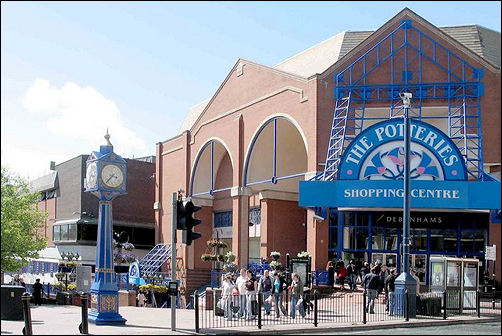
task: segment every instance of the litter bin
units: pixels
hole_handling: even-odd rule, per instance
[[[5,285],[1,285],[1,320],[24,320],[22,302],[21,298],[23,293],[25,292],[25,288],[23,286]]]

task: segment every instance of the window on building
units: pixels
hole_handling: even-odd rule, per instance
[[[54,225],[53,228],[53,241],[57,241],[61,240],[60,233],[60,226],[58,225]]]
[[[474,237],[474,248],[476,253],[484,253],[485,251],[485,247],[487,244],[487,230],[476,230]]]
[[[153,228],[143,228],[135,227],[134,230],[134,239],[132,243],[138,248],[153,248],[155,244],[155,229]]]
[[[79,223],[77,229],[77,238],[79,241],[83,241],[96,242],[97,240],[97,225],[95,224],[83,224]]]
[[[432,251],[436,251],[441,252],[444,250],[443,241],[443,231],[441,230],[434,229],[430,231],[430,244],[431,242],[430,250]]]
[[[385,243],[384,245],[385,239],[385,228],[379,227],[373,227],[372,230],[372,240],[373,238],[372,245],[372,249],[375,250],[381,250],[385,249]]]
[[[359,250],[368,249],[368,241],[369,235],[367,223],[367,218],[368,214],[365,213],[363,214],[349,212],[344,214],[344,244],[343,249],[357,249]]]
[[[457,241],[457,230],[448,229],[444,231],[444,239],[445,251],[448,252],[457,252],[457,246],[458,248]]]
[[[335,252],[335,254],[338,247],[338,212],[333,210],[330,210],[329,215],[329,242],[328,251],[331,252]]]
[[[427,249],[427,230],[425,229],[412,229],[413,241],[412,250],[419,251],[426,251]]]
[[[385,239],[386,244],[385,249],[388,250],[395,250],[397,249],[397,245],[398,239],[397,237],[398,233],[398,229],[396,228],[387,228],[386,231],[386,241]]]
[[[261,208],[251,208],[249,212],[249,221],[255,225],[260,225],[261,223]],[[230,217],[232,216],[232,212],[230,210]],[[230,225],[231,227],[231,224]]]
[[[68,240],[72,240],[73,241],[77,240],[77,224],[75,223],[71,224],[69,224],[68,233]]]
[[[473,248],[474,230],[468,229],[466,230],[462,230],[461,233],[461,240],[460,244],[461,252],[467,253],[471,253],[474,252]]]
[[[68,240],[69,235],[68,237],[69,232],[68,228],[68,224],[62,224],[64,225],[60,225],[61,237],[61,241],[65,241]]]
[[[227,211],[225,212],[215,212],[214,215],[214,227],[228,227],[232,226],[232,211]],[[253,213],[253,221],[257,221],[256,211],[254,212]],[[254,224],[257,224],[253,222],[252,222],[251,215],[251,210],[250,212],[250,221]]]

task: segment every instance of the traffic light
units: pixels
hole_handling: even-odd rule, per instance
[[[201,223],[201,220],[193,218],[193,214],[202,208],[194,205],[190,200],[184,203],[181,201],[177,201],[177,221],[176,225],[178,230],[183,230],[182,243],[187,245],[191,245],[192,241],[201,237],[201,233],[193,232],[193,227]]]

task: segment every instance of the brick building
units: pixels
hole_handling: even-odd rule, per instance
[[[44,228],[41,233],[48,241],[48,247],[40,252],[40,257],[22,270],[28,283],[32,283],[36,274],[45,282],[49,282],[53,277],[53,273],[57,272],[57,263],[60,259],[60,254],[64,252],[78,253],[81,257],[79,262],[85,265],[95,266],[96,252],[98,209],[98,198],[89,193],[84,193],[84,183],[87,155],[81,155],[54,166],[49,174],[30,182],[31,189],[40,193],[39,209],[46,211],[48,215]],[[128,234],[129,240],[136,248],[133,252],[139,259],[147,253],[155,244],[155,230],[153,205],[154,201],[154,182],[155,156],[135,159],[127,159],[127,181],[128,193],[116,199],[113,203],[113,217],[114,230],[120,233],[124,231]],[[127,272],[127,268],[124,264],[123,271]]]
[[[312,179],[325,169],[330,157],[328,149],[337,129],[333,119],[342,108],[346,108],[344,144],[337,155],[341,155],[355,137],[378,122],[390,119],[398,114],[399,93],[406,89],[413,91],[415,117],[447,135],[456,145],[467,169],[466,179],[485,181],[500,177],[500,33],[476,25],[448,27],[437,27],[406,8],[375,31],[344,31],[272,67],[241,59],[237,61],[213,96],[190,110],[178,135],[157,144],[155,201],[156,205],[157,242],[170,242],[171,227],[171,193],[181,188],[203,209],[196,214],[203,223],[195,228],[203,235],[190,246],[178,245],[185,268],[189,270],[208,270],[212,265],[199,259],[206,250],[206,241],[217,235],[228,242],[240,266],[268,257],[273,250],[294,255],[304,249],[312,254],[314,269],[324,269],[328,260],[335,258],[351,258],[362,261],[379,259],[390,266],[399,268],[399,247],[401,240],[399,210],[384,207],[323,209],[299,206],[299,181]],[[420,274],[422,284],[427,285],[428,258],[432,255],[470,256],[484,260],[484,245],[500,244],[500,212],[467,209],[445,210],[412,209],[412,265]],[[352,98],[350,107],[342,107],[348,90],[360,96]],[[500,266],[496,276],[500,282]],[[500,261],[500,247],[496,253]]]

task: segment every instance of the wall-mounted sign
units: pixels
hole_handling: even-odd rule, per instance
[[[366,129],[353,140],[345,151],[340,162],[338,180],[395,180],[404,178],[404,151],[403,138],[404,125],[402,119],[395,118],[378,123]],[[426,123],[412,119],[410,130],[411,149],[410,154],[410,179],[415,180],[467,180],[467,173],[464,160],[456,145],[439,129]]]

